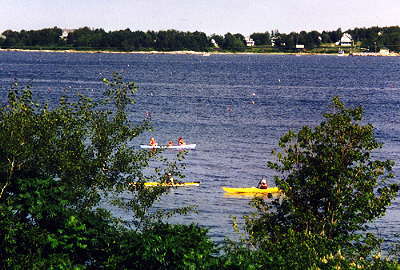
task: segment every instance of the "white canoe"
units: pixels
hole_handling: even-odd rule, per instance
[[[163,145],[154,146],[146,145],[140,145],[140,148],[145,149],[178,149],[194,149],[196,148],[196,144],[186,144],[184,145],[171,145],[173,146]]]

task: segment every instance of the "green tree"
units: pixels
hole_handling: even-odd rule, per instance
[[[393,51],[395,51],[399,52],[400,50],[400,27],[392,27],[390,28],[386,28],[382,35],[383,46]]]
[[[383,215],[397,194],[399,186],[391,179],[393,162],[389,160],[375,160],[372,151],[381,148],[382,144],[375,139],[373,126],[369,124],[363,125],[362,120],[363,111],[361,107],[347,109],[337,96],[333,101],[333,111],[325,114],[325,120],[319,125],[313,128],[305,126],[297,132],[290,131],[279,140],[280,151],[273,151],[277,158],[277,162],[268,162],[268,166],[282,175],[275,177],[275,182],[283,191],[284,197],[270,203],[260,200],[253,202],[258,212],[246,220],[246,228],[254,245],[272,252],[275,247],[279,247],[291,256],[295,254],[308,254],[308,263],[316,258],[322,258],[321,254],[328,255],[344,250],[366,256],[371,254],[379,243],[371,234],[365,233],[368,223]]]
[[[332,43],[332,41],[329,34],[325,31],[322,31],[321,36],[321,40],[322,38],[321,42],[324,43]]]
[[[26,36],[26,40],[24,41],[25,45],[32,46],[56,46],[61,44],[61,38],[62,30],[59,28],[55,27],[53,28],[43,29],[35,31],[28,31]]]
[[[7,48],[11,48],[15,46],[21,46],[23,45],[21,40],[20,35],[18,32],[10,30],[7,30],[2,33],[2,34],[5,38],[4,43],[3,41],[3,46]]]
[[[237,51],[242,51],[245,49],[244,38],[244,37],[239,34],[232,35],[231,33],[227,33],[224,37],[224,41],[222,45],[222,48],[226,50]]]
[[[102,29],[93,29],[93,30],[87,27],[83,27],[76,30],[68,34],[67,40],[67,44],[71,45],[74,47],[79,48],[83,47],[90,48],[103,48],[108,45],[113,45],[108,43],[111,41],[106,39],[107,35],[106,32]],[[117,46],[112,46],[115,47]]]
[[[292,50],[296,48],[296,44],[298,44],[299,35],[297,33],[293,32],[288,35],[285,35],[285,48],[289,50]],[[301,43],[299,44],[303,44],[303,45],[305,44]]]
[[[254,40],[256,46],[257,45],[270,45],[271,43],[270,36],[269,32],[264,32],[266,33],[254,33],[249,36]]]

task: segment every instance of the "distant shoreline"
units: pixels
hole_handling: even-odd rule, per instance
[[[64,50],[56,50],[42,49],[44,50],[36,49],[13,49],[0,49],[0,52],[8,51],[15,52],[37,52],[60,53],[85,53],[92,54],[96,53],[113,54],[160,54],[183,55],[198,55],[202,56],[221,55],[293,55],[300,56],[319,55],[334,56],[338,56],[338,54],[332,53],[300,52],[237,52],[203,52],[184,50],[186,51],[126,51],[88,50],[86,51],[70,49]],[[400,53],[381,54],[379,53],[354,53],[352,54],[345,54],[340,56],[400,56]]]
[[[154,51],[156,50],[150,51],[121,51],[99,50],[86,50],[88,51],[70,49],[64,50],[56,50],[42,49],[44,50],[36,49],[14,49],[10,48],[8,49],[0,49],[0,51],[32,52],[48,52],[71,53],[94,53],[117,54],[165,54],[188,55],[200,55],[202,56],[231,54],[238,55],[337,55],[335,54],[311,53],[299,52],[301,53],[283,52],[203,52],[186,50],[182,51]]]

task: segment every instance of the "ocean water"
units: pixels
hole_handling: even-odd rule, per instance
[[[305,125],[314,126],[320,123],[323,113],[327,111],[333,96],[340,96],[347,106],[363,106],[365,110],[365,122],[374,124],[378,140],[384,143],[384,148],[374,154],[379,159],[391,159],[395,161],[396,182],[400,178],[400,58],[392,57],[285,56],[269,55],[212,55],[208,57],[197,55],[94,54],[76,53],[0,52],[0,98],[4,98],[7,89],[15,79],[21,84],[31,84],[35,96],[55,101],[61,94],[73,94],[77,92],[95,96],[104,88],[100,78],[110,77],[112,72],[118,72],[127,80],[136,82],[139,88],[137,103],[130,112],[131,120],[140,120],[150,114],[155,130],[139,137],[132,147],[147,143],[150,136],[154,136],[161,144],[182,136],[189,143],[197,143],[197,150],[189,151],[185,160],[185,181],[201,181],[200,187],[175,189],[156,206],[171,209],[182,206],[197,205],[198,213],[173,218],[170,222],[185,223],[197,223],[209,229],[210,236],[216,241],[237,237],[231,226],[232,216],[240,217],[252,212],[248,198],[229,197],[223,193],[221,186],[243,187],[256,185],[259,179],[265,175],[273,186],[272,177],[275,173],[266,167],[266,162],[274,159],[270,151],[277,147],[278,139],[290,129],[295,130]],[[399,197],[388,210],[387,215],[374,223],[371,230],[389,239],[394,239],[394,233],[399,233],[400,221],[400,202]],[[165,153],[171,156],[175,153]]]

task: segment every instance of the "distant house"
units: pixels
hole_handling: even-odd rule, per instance
[[[255,45],[255,44],[254,40],[250,37],[249,36],[245,38],[246,46],[251,47]]]
[[[217,42],[213,39],[211,39],[211,43],[215,48],[219,48],[219,46]]]
[[[284,41],[283,43],[280,36],[274,36],[272,37],[271,38],[271,43],[272,47],[282,47],[286,46],[286,44]]]
[[[296,49],[303,49],[306,47],[302,44],[296,44]]]
[[[68,34],[73,32],[76,30],[74,29],[62,29],[62,33],[60,37],[60,38],[65,40],[68,36]]]
[[[389,49],[385,48],[381,48],[379,52],[380,55],[390,55],[390,53]]]
[[[272,47],[275,47],[276,46],[276,42],[279,38],[275,36],[274,36],[272,37],[271,38],[271,43]]]
[[[344,46],[344,47],[348,47],[353,46],[353,41],[352,36],[348,33],[344,33],[341,38],[337,45]]]

